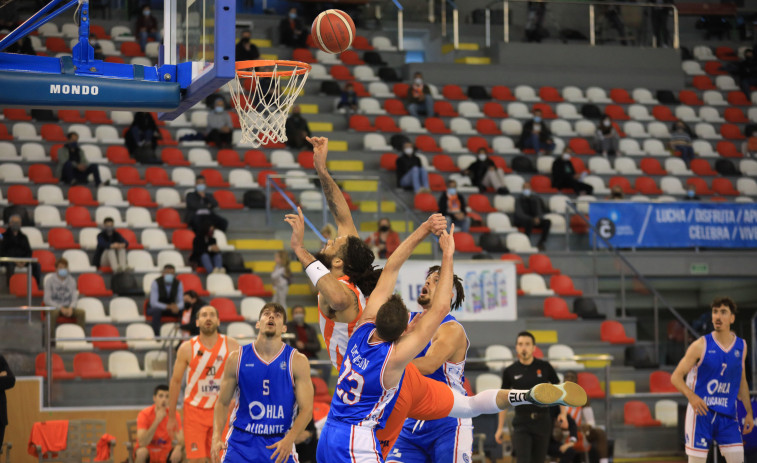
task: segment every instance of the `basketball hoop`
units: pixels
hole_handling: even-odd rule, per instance
[[[302,62],[279,60],[251,60],[236,62],[236,78],[229,83],[232,102],[236,107],[242,131],[242,143],[250,144],[255,147],[272,143],[286,142],[285,123],[295,100],[304,87],[311,65]]]

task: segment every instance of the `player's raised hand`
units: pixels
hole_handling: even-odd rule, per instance
[[[747,414],[744,419],[744,422],[742,432],[744,434],[748,434],[753,431],[754,425],[754,419],[752,415],[751,414]]]
[[[212,442],[211,451],[211,459],[213,463],[221,463],[221,452],[227,449],[227,444],[223,440],[214,438]]]
[[[427,220],[424,225],[426,225],[431,233],[437,236],[439,236],[442,232],[446,230],[447,225],[447,221],[445,216],[439,213],[435,213],[430,216]]]
[[[324,137],[306,137],[306,139],[313,147],[314,157],[314,161],[315,167],[325,167],[326,160],[328,151],[328,138]]]
[[[304,217],[300,207],[298,207],[298,214],[286,214],[285,220],[292,228],[292,235],[290,241],[290,245],[293,250],[303,246],[304,236]]]
[[[268,449],[275,449],[269,460],[274,460],[275,458],[275,463],[282,463],[286,461],[291,453],[293,448],[294,442],[294,437],[290,436],[291,432],[285,435],[282,439],[273,444],[266,447]]]
[[[454,254],[455,249],[455,245],[453,236],[454,232],[454,224],[452,224],[449,233],[446,230],[442,232],[439,238],[439,244],[442,250],[443,254],[450,255]]]
[[[706,404],[702,398],[695,394],[692,393],[693,397],[689,398],[689,402],[693,409],[696,415],[700,415],[703,416],[707,415],[709,410]]]

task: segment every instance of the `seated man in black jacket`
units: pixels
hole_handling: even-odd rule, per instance
[[[250,30],[244,30],[241,34],[240,40],[236,46],[235,55],[236,62],[237,61],[258,60],[260,57],[260,53],[256,45],[251,42],[251,34]]]
[[[151,285],[146,315],[151,316],[151,325],[156,336],[159,336],[163,316],[178,317],[180,311],[183,306],[183,286],[181,281],[175,278],[175,267],[170,264],[166,264],[163,269],[162,276],[153,281]]]
[[[559,189],[568,188],[579,194],[592,194],[593,190],[592,186],[580,181],[581,174],[577,173],[570,159],[573,153],[571,148],[566,147],[563,154],[554,161],[552,165],[552,187]]]
[[[415,193],[431,191],[429,189],[428,172],[423,167],[420,159],[416,154],[416,149],[410,141],[404,143],[402,153],[396,160],[396,177],[398,187],[406,189],[412,188]]]
[[[195,190],[189,193],[186,198],[186,209],[185,222],[197,233],[201,232],[208,224],[212,224],[218,229],[225,232],[228,226],[228,220],[214,213],[214,209],[218,207],[218,203],[213,196],[207,193],[207,188],[204,176],[198,175],[196,178],[196,186]]]
[[[128,269],[126,257],[126,250],[128,247],[128,242],[119,232],[114,229],[114,220],[110,217],[106,217],[103,223],[104,227],[97,237],[97,247],[93,259],[93,265],[100,267],[109,267],[115,272],[120,272]]]
[[[22,220],[20,215],[14,214],[9,219],[8,229],[3,234],[0,243],[0,257],[32,258],[32,250],[28,238],[21,230]],[[40,275],[40,267],[39,263],[33,263],[29,264],[21,262],[7,262],[2,264],[6,269],[6,276],[9,285],[11,278],[17,269],[25,269],[27,265],[31,265],[32,275],[37,282],[38,286],[41,286]]]
[[[460,231],[467,232],[470,226],[471,218],[467,216],[466,211],[467,210],[465,198],[457,190],[457,184],[455,180],[448,180],[447,184],[447,188],[440,196],[438,202],[439,212],[449,218],[452,222]]]
[[[522,132],[519,141],[518,146],[521,150],[530,149],[534,149],[538,156],[542,150],[546,154],[550,154],[555,146],[551,136],[551,131],[543,120],[541,110],[535,109],[533,112],[533,116],[532,120],[526,122],[523,126]]]
[[[225,273],[222,260],[222,255],[213,234],[216,228],[211,224],[207,224],[201,231],[197,232],[193,241],[193,250],[191,255],[189,261],[203,266],[208,274],[213,273]]]
[[[541,229],[541,237],[537,245],[540,250],[544,249],[551,225],[551,221],[544,218],[546,208],[542,201],[539,197],[533,195],[529,181],[523,184],[522,193],[516,199],[515,203],[514,224],[525,229],[525,234],[529,236],[534,228]]]
[[[491,188],[501,195],[510,193],[505,185],[505,175],[503,170],[497,167],[493,160],[489,156],[484,148],[479,148],[477,155],[477,159],[466,168],[465,174],[469,176],[473,184],[483,193],[487,188]]]
[[[280,42],[284,45],[295,48],[305,48],[308,35],[308,30],[298,16],[296,8],[292,7],[289,11],[287,16],[280,21],[279,28],[279,34]]]

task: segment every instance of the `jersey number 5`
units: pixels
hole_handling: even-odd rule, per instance
[[[263,395],[269,395],[270,391],[269,386],[269,379],[265,379],[263,382]]]
[[[358,373],[352,370],[351,362],[348,355],[344,360],[344,372],[338,377],[336,393],[345,404],[352,405],[359,402],[364,384],[364,378]],[[345,392],[340,387],[345,379],[348,381],[354,381],[356,385]],[[352,394],[352,398],[348,397]]]

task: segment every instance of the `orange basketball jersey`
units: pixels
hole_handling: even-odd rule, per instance
[[[338,322],[328,317],[324,312],[320,305],[320,293],[318,300],[319,321],[320,327],[332,365],[338,370],[342,364],[343,354],[347,348],[347,344],[352,334],[365,306],[366,300],[361,290],[354,284],[350,282],[349,277],[345,275],[338,279],[356,294],[358,305],[358,313],[353,321],[349,323]]]
[[[214,407],[219,392],[225,364],[229,354],[226,336],[219,334],[217,342],[210,351],[202,345],[198,335],[190,339],[192,353],[185,392],[184,403],[199,408],[210,409]]]

